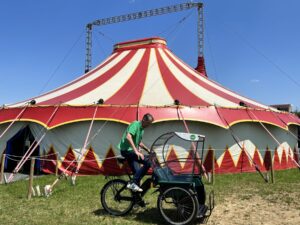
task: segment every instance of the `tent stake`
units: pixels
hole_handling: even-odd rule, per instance
[[[215,165],[214,161],[215,157],[215,152],[213,148],[212,150],[212,169],[211,173],[212,179],[212,185],[216,184],[215,183]]]
[[[272,182],[274,185],[275,181],[275,177],[273,165],[272,154],[270,154],[270,159],[271,165],[270,163],[271,176]]]
[[[58,166],[59,168],[58,163],[58,159],[56,159],[55,173],[56,176],[58,176],[58,170],[59,172]]]
[[[3,181],[4,169],[5,160],[6,156],[6,154],[3,154],[2,157],[1,164],[0,179],[0,185]]]
[[[31,199],[32,195],[33,179],[34,174],[35,158],[33,158],[31,159],[30,170],[30,174],[29,181],[28,192],[27,199]]]

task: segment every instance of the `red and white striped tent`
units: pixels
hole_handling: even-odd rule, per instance
[[[251,160],[244,158],[243,150],[239,148],[230,135],[229,126],[240,136],[242,146],[262,168],[268,168],[266,155],[271,153],[276,169],[282,169],[294,167],[293,161],[297,156],[294,152],[297,146],[297,141],[290,133],[297,135],[297,126],[300,126],[300,119],[293,114],[282,112],[245,97],[225,88],[191,67],[181,60],[168,48],[165,39],[156,37],[115,44],[112,54],[97,67],[73,81],[48,93],[14,104],[8,105],[0,110],[0,131],[3,132],[9,124],[14,123],[0,140],[0,152],[4,152],[7,143],[23,126],[28,126],[37,140],[45,129],[46,137],[41,141],[40,146],[47,158],[53,159],[43,164],[45,171],[53,172],[53,163],[57,160],[62,170],[71,161],[77,157],[85,142],[91,121],[96,121],[91,131],[90,140],[79,162],[74,162],[79,168],[79,172],[86,174],[117,173],[121,170],[113,157],[119,154],[116,146],[127,124],[142,117],[146,113],[151,113],[155,119],[154,125],[146,131],[144,141],[149,145],[160,134],[171,129],[185,131],[181,120],[187,121],[193,133],[201,133],[207,136],[206,164],[208,168],[212,149],[216,150],[216,166],[218,172],[241,172],[241,159],[247,161],[242,171],[254,171]],[[177,157],[176,149],[172,148],[168,157]],[[270,133],[274,135],[272,139],[261,124],[265,126]],[[27,104],[34,98],[36,105]],[[51,155],[59,152],[59,156]],[[273,139],[279,140],[280,144]],[[98,104],[100,99],[102,104]]]

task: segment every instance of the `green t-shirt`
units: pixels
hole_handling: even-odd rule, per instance
[[[132,139],[136,147],[137,146],[140,144],[144,131],[144,127],[143,129],[142,125],[141,121],[134,121],[129,125],[124,133],[120,142],[118,146],[119,149],[122,150],[133,151],[133,149],[126,137],[129,132],[132,136]]]

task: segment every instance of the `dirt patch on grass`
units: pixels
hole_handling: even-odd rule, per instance
[[[254,195],[250,196],[249,195],[241,196],[234,195],[230,197],[225,197],[223,201],[218,203],[215,208],[207,224],[211,225],[218,224],[233,224],[237,225],[239,224],[243,225],[247,224],[256,225],[260,224],[266,225],[270,224],[275,225],[279,225],[285,224],[292,225],[296,225],[300,224],[300,206],[299,199],[293,199],[297,196],[290,196],[290,198],[294,200],[288,202],[279,200],[281,199],[275,197],[277,196],[272,196],[268,198],[264,198],[258,195]]]

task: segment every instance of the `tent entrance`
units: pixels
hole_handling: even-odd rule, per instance
[[[5,162],[4,168],[5,172],[12,172],[16,167],[18,163],[22,158],[25,154],[31,145],[34,141],[35,140],[28,126],[27,126],[21,130],[16,134],[9,140],[7,142],[6,148],[5,152],[7,156]],[[30,172],[30,159],[25,162],[25,163],[19,172],[25,174],[29,174]],[[36,174],[40,174],[41,170],[41,164],[39,159],[36,159],[34,173]],[[39,157],[39,146],[38,146],[30,157],[35,157],[33,156]]]

